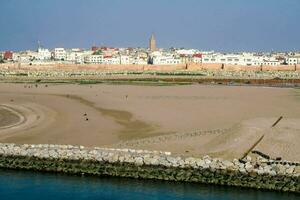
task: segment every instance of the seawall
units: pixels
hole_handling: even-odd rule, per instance
[[[298,163],[273,163],[261,157],[254,159],[248,156],[245,160],[236,160],[230,161],[208,157],[198,158],[174,156],[169,152],[165,152],[125,149],[91,148],[87,148],[82,146],[60,145],[50,145],[46,144],[40,145],[30,145],[26,144],[22,145],[14,144],[0,144],[0,168],[21,169],[38,171],[57,172],[72,174],[83,174],[103,176],[113,176],[137,178],[156,179],[174,181],[182,181],[204,183],[265,189],[294,192],[300,193],[300,172]]]
[[[118,71],[122,70],[135,71],[169,71],[186,70],[190,71],[213,70],[238,71],[275,71],[273,72],[280,71],[300,71],[300,64],[294,65],[285,65],[271,66],[267,65],[255,66],[235,65],[218,63],[189,63],[185,64],[163,65],[151,65],[149,64],[145,65],[125,64],[127,65],[115,64],[108,65],[104,64],[75,64],[49,63],[41,64],[17,63],[0,63],[0,68],[7,69],[12,69],[35,70],[55,70],[59,69],[64,70],[86,70],[109,71]]]
[[[273,72],[280,71],[299,71],[300,69],[300,65],[276,65],[278,66],[262,65],[257,66],[235,65],[229,64],[215,63],[207,64],[209,63],[202,64],[204,63],[188,63],[187,66],[187,70],[216,70],[235,71],[275,71]]]

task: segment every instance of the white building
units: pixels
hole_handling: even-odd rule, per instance
[[[33,51],[25,51],[23,52],[14,52],[13,55],[12,60],[15,62],[27,63],[32,61],[36,59],[37,55],[37,52]]]
[[[264,59],[262,65],[276,66],[281,64],[280,63],[278,60],[277,60],[273,58],[267,58],[269,59]]]
[[[180,57],[178,57],[171,55],[161,55],[159,56],[154,56],[152,59],[152,64],[157,65],[166,65],[181,64],[181,60]]]
[[[148,63],[148,58],[146,57],[135,57],[133,63],[133,64],[142,65],[147,65]]]
[[[67,50],[66,53],[65,61],[66,61],[77,64],[83,64],[84,62],[84,57],[88,55],[90,55],[94,52],[90,51],[84,51],[80,49],[70,49],[72,50]]]
[[[199,50],[191,49],[181,49],[174,51],[177,53],[175,54],[183,55],[187,55],[191,56],[197,53],[199,53]]]
[[[288,57],[287,60],[287,64],[289,65],[293,65],[300,64],[300,57]]]
[[[66,52],[64,48],[55,48],[54,51],[54,59],[57,60],[65,60],[66,58]]]
[[[252,65],[256,66],[265,65],[275,66],[281,64],[280,61],[273,57],[262,56],[258,56],[249,54],[219,54],[213,53],[215,54],[203,54],[202,57],[202,63],[217,63],[233,65],[247,65],[251,66]]]
[[[38,48],[37,52],[37,56],[36,59],[39,60],[50,60],[51,58],[51,52],[47,49],[42,48]]]
[[[84,62],[88,64],[102,64],[104,59],[104,56],[102,55],[88,55],[84,57]]]
[[[194,54],[192,57],[192,62],[197,63],[202,63],[202,54]]]
[[[78,52],[68,51],[67,49],[66,53],[65,58],[64,60],[70,62],[74,62],[75,64],[77,53]]]
[[[83,51],[79,52],[76,52],[75,57],[75,63],[78,64],[83,64],[84,62],[85,55],[86,56],[91,55],[92,53],[92,51]]]
[[[123,65],[133,64],[133,58],[127,55],[120,55],[119,59],[120,61],[119,65],[120,64],[125,64]]]
[[[29,57],[26,55],[25,57],[24,53],[20,52],[14,52],[12,58],[13,61],[16,62],[28,62],[30,61],[30,57]]]
[[[101,64],[113,65],[120,64],[120,57],[118,56],[104,56],[103,59],[103,63]]]
[[[104,64],[111,65],[120,64],[120,58],[116,56],[112,56],[96,55],[87,55],[89,56],[85,56],[84,61],[85,63],[92,64]]]

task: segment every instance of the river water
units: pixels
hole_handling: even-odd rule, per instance
[[[226,187],[210,185],[187,183],[180,183],[163,181],[143,180],[128,179],[124,178],[100,177],[88,177],[72,176],[57,174],[31,172],[26,171],[0,170],[0,200],[7,200],[17,199],[28,200],[33,200],[37,199],[41,200],[60,199],[88,199],[111,200],[188,200],[196,200],[200,199],[211,200],[233,200],[235,199],[250,200],[254,199],[259,200],[279,200],[283,199],[288,200],[300,199],[300,195],[296,194],[268,191],[262,191],[250,189],[244,189],[232,187]]]

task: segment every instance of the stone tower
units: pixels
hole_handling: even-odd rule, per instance
[[[150,51],[155,51],[156,49],[156,41],[154,35],[155,34],[152,34],[149,41],[149,45]]]

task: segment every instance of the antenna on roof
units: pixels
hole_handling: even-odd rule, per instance
[[[41,47],[41,43],[38,39],[37,43],[38,41],[38,49],[42,48]]]

